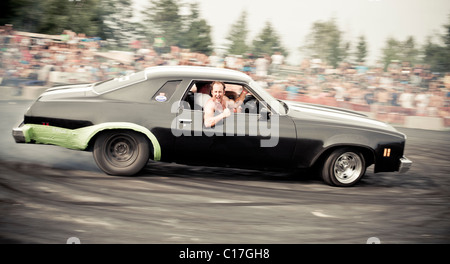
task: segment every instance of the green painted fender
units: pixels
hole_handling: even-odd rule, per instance
[[[26,143],[47,144],[56,145],[70,149],[80,150],[84,150],[87,148],[90,141],[95,135],[104,130],[121,129],[127,129],[136,131],[145,134],[152,143],[154,151],[154,160],[161,160],[161,148],[157,139],[151,131],[144,127],[133,123],[123,122],[109,122],[96,125],[75,129],[69,129],[51,126],[32,124],[25,124],[22,128]]]

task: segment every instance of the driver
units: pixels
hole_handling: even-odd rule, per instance
[[[211,87],[211,83],[209,82],[199,82],[196,84],[197,90],[196,94],[195,92],[194,95],[194,103],[197,105],[201,105],[199,106],[204,107],[207,101],[211,98],[210,93]]]

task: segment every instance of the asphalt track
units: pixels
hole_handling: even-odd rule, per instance
[[[348,243],[365,244],[369,238],[376,237],[383,243],[450,243],[450,133],[398,128],[407,135],[406,156],[414,162],[412,169],[405,174],[391,173],[374,174],[370,168],[361,182],[353,188],[338,188],[328,186],[311,174],[297,174],[276,172],[241,170],[229,168],[198,167],[150,162],[145,170],[137,177],[117,177],[105,175],[96,167],[91,153],[74,151],[52,146],[15,144],[10,131],[20,120],[31,101],[0,101],[0,243],[44,243],[65,244],[70,237],[76,237],[83,243],[257,243]]]

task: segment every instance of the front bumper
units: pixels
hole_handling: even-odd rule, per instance
[[[26,140],[24,132],[22,128],[23,126],[23,122],[17,127],[13,128],[12,133],[12,135],[16,143],[26,143]]]
[[[412,161],[407,158],[404,155],[401,159],[400,157],[400,163],[399,170],[397,170],[401,173],[404,173],[408,171],[411,167],[412,165]]]

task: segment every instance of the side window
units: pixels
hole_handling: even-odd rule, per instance
[[[155,94],[152,98],[152,101],[163,102],[165,102],[171,99],[172,95],[173,95],[180,84],[181,82],[181,80],[174,80],[172,81],[167,81]]]

